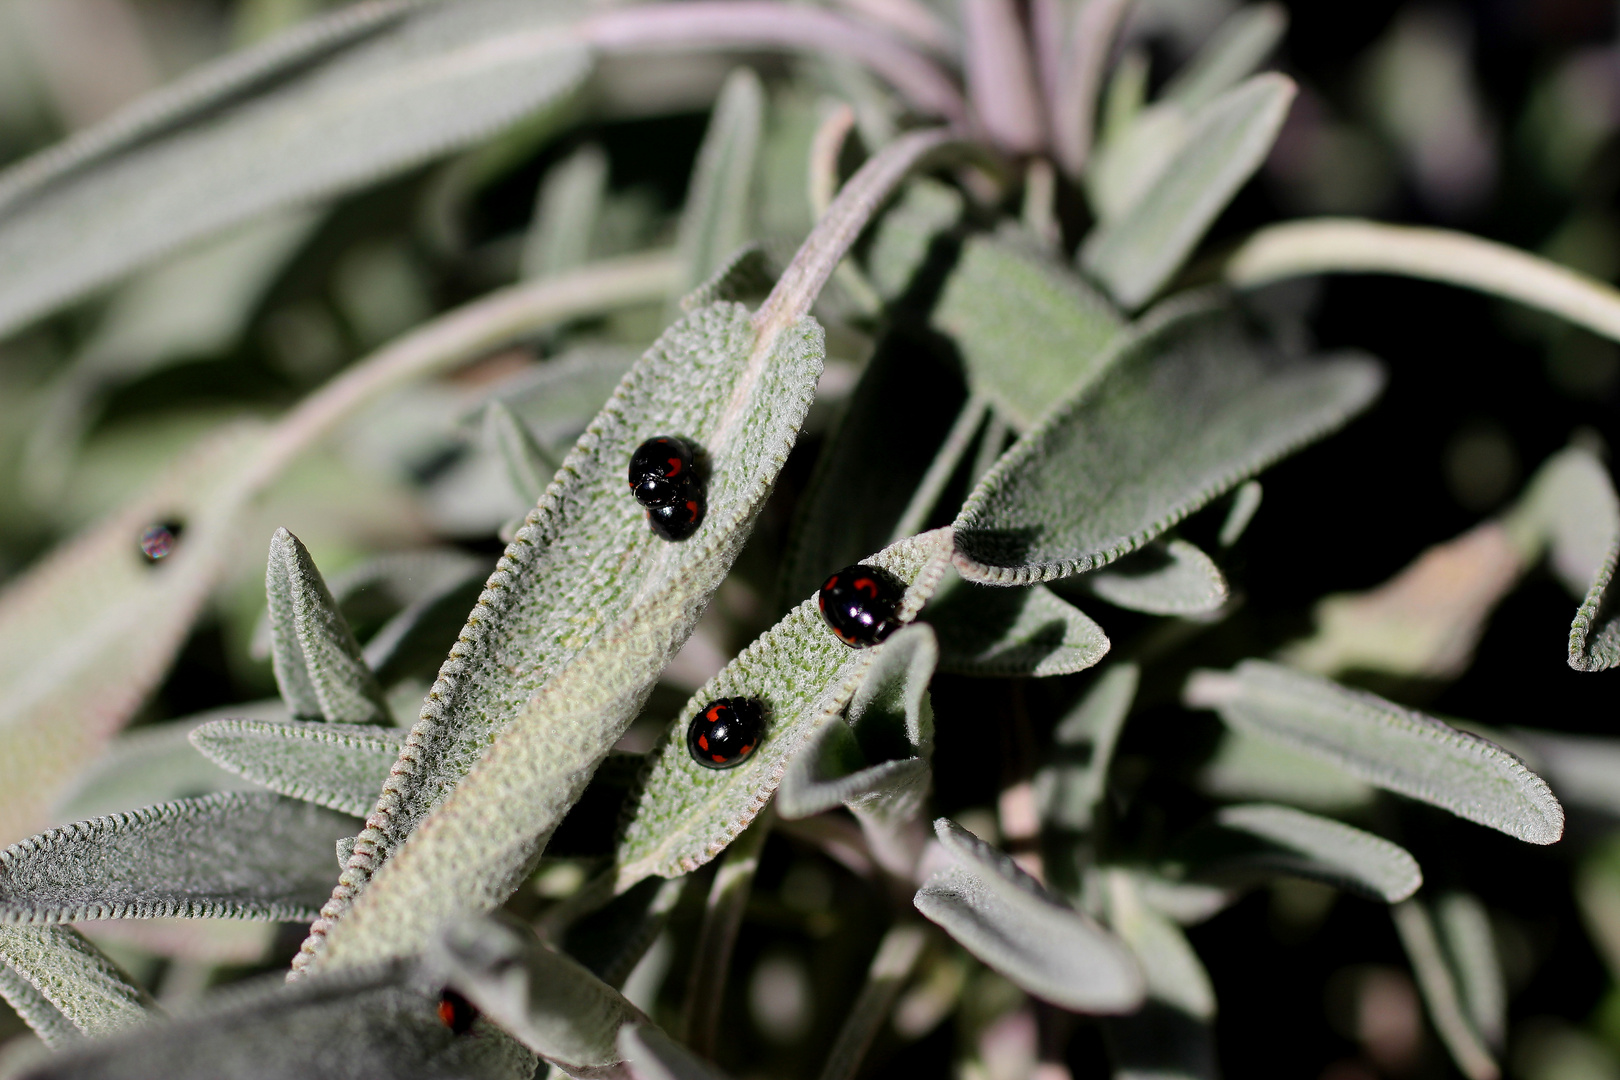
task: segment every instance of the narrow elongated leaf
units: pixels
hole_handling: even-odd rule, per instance
[[[196,750],[222,767],[282,794],[363,818],[370,811],[406,739],[406,733],[397,729],[342,727],[316,722],[221,719],[201,725],[191,732],[190,741]]]
[[[1263,489],[1259,480],[1250,480],[1240,485],[1233,495],[1232,501],[1218,535],[1218,545],[1223,548],[1231,547],[1240,539],[1258,511],[1263,497]]]
[[[1473,1026],[1487,1046],[1500,1051],[1506,1034],[1508,992],[1488,913],[1478,898],[1471,893],[1449,892],[1440,896],[1434,905],[1435,922],[1445,957],[1456,979],[1463,1007]]]
[[[721,269],[725,262],[750,239],[748,232],[752,216],[752,190],[764,123],[764,89],[752,70],[740,67],[730,75],[717,98],[708,130],[698,155],[678,230],[677,250],[686,270],[679,294],[691,291]]]
[[[822,620],[813,597],[802,603],[741,653],[691,698],[650,756],[639,790],[632,795],[617,855],[620,890],[649,874],[673,876],[693,870],[716,855],[751,822],[781,781],[789,761],[812,733],[843,710],[855,693],[866,670],[889,644],[855,650],[841,643]],[[741,765],[725,770],[706,769],[692,759],[685,745],[686,726],[692,716],[712,699],[736,696],[754,698],[763,704],[768,728],[759,746]],[[934,591],[949,561],[949,530],[938,530],[902,541],[865,560],[910,585],[898,613],[903,620],[912,619]]]
[[[1021,430],[1031,427],[1055,402],[1074,395],[1100,377],[1115,354],[1106,349],[1124,325],[1109,303],[1071,271],[1042,254],[1033,242],[1016,234],[970,237],[965,243],[931,317],[934,325],[952,337],[959,348],[971,388],[989,399],[1000,414]]]
[[[1246,660],[1230,672],[1199,671],[1189,680],[1184,696],[1189,706],[1215,709],[1229,725],[1332,763],[1367,782],[1441,807],[1459,816],[1534,844],[1551,844],[1560,838],[1563,829],[1564,811],[1545,782],[1511,754],[1487,740],[1461,732],[1433,718],[1330,681],[1257,660]]]
[[[1158,615],[1194,615],[1216,610],[1229,598],[1229,589],[1224,576],[1211,558],[1195,545],[1178,538],[1163,544],[1153,544],[1125,559],[1083,578],[1084,584],[1099,597],[1122,608]]]
[[[1099,626],[1080,610],[1041,584],[1017,589],[993,589],[975,583],[959,581],[941,595],[927,615],[940,637],[943,670],[959,674],[1042,677],[1077,672],[1095,664],[1108,652],[1110,641]]]
[[[448,929],[432,957],[450,983],[486,1015],[547,1060],[576,1075],[583,1070],[607,1069],[622,1060],[617,1048],[618,1033],[627,1025],[647,1022],[645,1016],[625,998],[578,963],[511,926],[485,917]]]
[[[1141,1004],[1146,988],[1143,973],[1127,948],[1105,930],[1049,893],[1006,857],[945,818],[936,822],[936,832],[956,863],[931,877],[915,895],[914,904],[923,915],[942,927],[969,952],[1031,994],[1076,1012],[1108,1014],[1130,1012]]]
[[[1178,304],[1153,320],[1140,335],[1125,344],[1104,381],[1054,411],[1007,452],[968,498],[956,522],[959,570],[969,579],[1007,585],[1050,580],[1094,569],[1135,550],[1195,510],[1279,458],[1338,427],[1371,402],[1383,383],[1380,369],[1369,357],[1343,356],[1310,363],[1284,361],[1247,340],[1231,317],[1207,306]]]
[[[534,216],[525,239],[521,262],[522,276],[529,278],[555,276],[571,271],[588,260],[592,238],[607,185],[609,164],[600,146],[591,144],[580,148],[548,172],[537,194]]]
[[[1538,770],[1545,773],[1555,785],[1561,800],[1620,817],[1620,741],[1596,736],[1580,736],[1517,728],[1510,731],[1516,745],[1523,744]]]
[[[33,1080],[127,1080],[131,1077],[163,1077],[167,1080],[275,1080],[290,1077],[322,1078],[387,1076],[396,1080],[529,1080],[535,1069],[535,1056],[493,1026],[481,1025],[459,1037],[439,1017],[437,987],[425,985],[398,968],[374,969],[306,980],[289,987],[279,975],[236,987],[211,1006],[174,1023],[152,1024],[132,1032],[68,1049],[26,1074]]]
[[[625,1025],[619,1036],[619,1054],[627,1061],[638,1080],[725,1080],[724,1075],[707,1062],[671,1039],[660,1029],[650,1024]]]
[[[1133,663],[1115,662],[1105,669],[1054,729],[1055,761],[1041,768],[1035,779],[1035,790],[1043,823],[1065,830],[1083,833],[1092,827],[1096,809],[1106,789],[1107,776],[1116,743],[1139,686],[1140,669]]]
[[[1568,641],[1569,665],[1582,671],[1600,671],[1620,665],[1620,620],[1612,613],[1608,590],[1620,561],[1620,532],[1591,580],[1590,587],[1571,625]]]
[[[1428,909],[1421,899],[1410,899],[1390,909],[1397,930],[1410,961],[1431,1020],[1459,1069],[1470,1080],[1496,1080],[1501,1070],[1465,1010],[1454,973],[1448,964]]]
[[[1422,873],[1415,859],[1402,847],[1349,825],[1284,806],[1261,804],[1222,807],[1214,821],[1225,832],[1245,835],[1249,842],[1236,843],[1206,838],[1200,856],[1203,863],[1195,872],[1199,877],[1225,883],[1250,878],[1253,874],[1284,873],[1321,881],[1392,904],[1409,898],[1422,884]]]
[[[311,917],[328,891],[335,842],[355,829],[353,818],[269,793],[229,792],[163,804],[54,829],[0,851],[0,923],[47,923],[105,918],[220,917],[293,920]]]
[[[962,195],[954,188],[932,178],[918,177],[908,184],[893,207],[875,224],[865,260],[866,276],[881,298],[891,302],[902,296],[918,279],[918,275],[960,219],[965,205]]]
[[[549,450],[570,447],[639,357],[632,349],[607,346],[582,346],[542,363],[502,386],[497,396]]]
[[[559,23],[566,6],[482,2],[429,7],[300,78],[234,107],[194,117],[193,122],[59,177],[0,216],[0,335],[169,250],[279,206],[339,192],[436,157],[557,101],[581,83],[592,62],[585,46]]]
[[[360,647],[303,543],[283,527],[271,539],[266,581],[271,637],[271,661],[282,696],[296,719],[354,723],[387,723],[389,716],[383,692],[361,654]]]
[[[1311,755],[1238,729],[1225,730],[1212,756],[1196,776],[1199,789],[1220,799],[1275,801],[1327,814],[1364,808],[1376,799],[1377,789],[1336,766]]]
[[[1296,90],[1294,83],[1280,74],[1258,76],[1215,99],[1190,117],[1185,144],[1169,159],[1155,181],[1123,215],[1096,228],[1081,249],[1080,261],[1124,307],[1135,309],[1153,297],[1174,274],[1221,211],[1264,160],[1281,127]]]
[[[1191,108],[1197,108],[1240,82],[1254,72],[1281,41],[1287,29],[1288,17],[1286,10],[1276,3],[1243,5],[1226,19],[1199,51],[1165,86],[1161,98]]]
[[[485,410],[485,436],[500,454],[514,492],[524,503],[533,505],[544,491],[560,462],[539,445],[523,421],[517,418],[505,404],[497,400],[489,403]]]
[[[77,930],[63,926],[0,926],[0,994],[50,1048],[60,1049],[82,1036],[103,1037],[148,1021],[158,1012],[155,1002]]]

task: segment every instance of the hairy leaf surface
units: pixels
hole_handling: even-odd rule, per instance
[[[358,728],[317,722],[281,721],[229,718],[205,723],[191,732],[190,741],[197,751],[224,768],[286,796],[310,802],[359,817],[368,814],[405,741],[406,733],[397,729]]]
[[[1098,384],[1054,411],[1007,452],[968,498],[957,521],[958,567],[967,578],[1005,586],[1050,580],[1096,569],[1138,548],[1230,488],[1285,455],[1339,427],[1371,402],[1383,383],[1380,369],[1369,357],[1343,356],[1312,362],[1282,360],[1249,341],[1229,314],[1198,304],[1176,304],[1124,345],[1109,374]]]
[[[91,942],[70,926],[0,926],[0,997],[4,998],[50,1048],[60,1049],[82,1036],[101,1037],[145,1022],[158,1012],[156,1003]]]
[[[1140,680],[1140,669],[1136,664],[1116,661],[1103,670],[1071,710],[1058,721],[1052,737],[1056,747],[1053,761],[1040,769],[1033,782],[1042,819],[1046,824],[1077,833],[1091,829],[1097,807],[1106,789],[1107,775],[1119,735],[1135,697]]]
[[[1563,834],[1564,812],[1548,785],[1511,754],[1487,740],[1461,732],[1433,718],[1330,681],[1257,660],[1245,660],[1230,672],[1199,671],[1189,680],[1184,697],[1190,706],[1215,709],[1229,725],[1332,763],[1367,782],[1441,807],[1459,816],[1535,844],[1551,844]]]
[[[677,248],[685,273],[678,293],[687,293],[709,279],[749,240],[754,179],[764,124],[764,89],[758,77],[748,68],[739,68],[729,76],[714,105],[707,134],[699,151],[677,234]]]
[[[1093,666],[1107,653],[1111,643],[1099,625],[1077,608],[1041,584],[1015,589],[995,589],[958,579],[929,610],[928,619],[940,636],[942,670],[959,674],[991,676],[1047,676],[1072,673]]]
[[[1215,823],[1224,831],[1248,836],[1250,843],[1207,841],[1200,855],[1208,861],[1196,871],[1198,876],[1224,882],[1253,874],[1279,872],[1325,882],[1392,904],[1410,897],[1422,885],[1422,873],[1415,859],[1403,848],[1380,837],[1345,824],[1285,806],[1260,804],[1224,807],[1215,814]]]
[[[356,828],[351,817],[269,793],[229,792],[143,808],[54,829],[18,843],[0,853],[0,923],[48,923],[106,918],[217,917],[292,920],[311,918],[329,889],[334,844]]]
[[[1191,615],[1207,613],[1218,609],[1229,598],[1229,588],[1224,576],[1211,558],[1195,545],[1178,538],[1162,544],[1152,544],[1127,558],[1086,576],[1082,581],[1097,596],[1119,607],[1156,615]]]

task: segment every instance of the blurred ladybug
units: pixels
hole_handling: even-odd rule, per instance
[[[684,440],[668,436],[658,436],[643,442],[632,455],[628,471],[628,482],[636,500],[649,509],[669,506],[685,500],[690,488],[695,490],[692,452]]]
[[[719,769],[733,767],[747,758],[759,743],[764,725],[762,708],[758,702],[748,698],[735,697],[713,700],[692,718],[687,734],[687,745],[694,759],[705,767]]]
[[[653,531],[665,540],[672,541],[685,540],[695,532],[703,517],[703,504],[700,494],[691,490],[686,498],[670,505],[653,508],[648,511],[648,522]]]
[[[826,623],[844,643],[853,647],[864,647],[879,643],[899,627],[896,612],[905,588],[885,571],[869,565],[855,564],[836,571],[823,584],[818,595],[818,607]]]
[[[440,1021],[456,1035],[464,1034],[472,1027],[479,1015],[478,1010],[462,995],[450,988],[445,988],[441,993],[437,1007],[437,1014]]]

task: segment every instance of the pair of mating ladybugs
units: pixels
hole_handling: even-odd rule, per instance
[[[818,607],[824,619],[840,640],[855,648],[880,643],[898,627],[897,610],[904,589],[883,570],[858,563],[831,574],[818,593]],[[712,701],[691,719],[687,733],[687,748],[698,764],[717,769],[729,768],[744,761],[760,742],[764,726],[763,710],[757,700],[733,696]]]
[[[666,541],[683,541],[694,533],[702,519],[704,504],[702,487],[696,475],[692,450],[685,440],[671,436],[657,436],[642,443],[633,454],[629,463],[628,480],[633,495],[640,504],[648,509],[648,522],[651,529]]]

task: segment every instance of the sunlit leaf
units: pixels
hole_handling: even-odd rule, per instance
[[[1280,805],[1248,804],[1221,808],[1213,819],[1219,831],[1203,835],[1192,849],[1199,864],[1193,871],[1199,878],[1220,883],[1242,884],[1277,872],[1317,880],[1392,904],[1407,899],[1421,886],[1423,878],[1417,862],[1404,848],[1382,838],[1339,822]]]
[[[218,917],[295,920],[311,917],[329,890],[335,840],[354,831],[353,818],[269,793],[229,792],[143,808],[54,829],[18,843],[0,853],[0,922],[43,923],[105,918]]]
[[[958,567],[969,579],[1008,585],[1050,580],[1094,569],[1129,553],[1271,462],[1334,430],[1370,403],[1383,382],[1378,366],[1366,357],[1344,356],[1313,362],[1283,360],[1247,339],[1229,315],[1200,304],[1176,305],[1122,345],[1107,378],[1055,410],[1007,452],[968,498],[957,521]]]
[[[538,191],[534,215],[525,238],[520,271],[525,278],[536,278],[565,274],[588,261],[591,242],[607,187],[609,163],[603,150],[598,145],[588,144],[554,166],[547,174]]]
[[[1221,25],[1195,56],[1166,83],[1160,98],[1190,108],[1197,108],[1240,82],[1254,72],[1282,40],[1288,25],[1288,12],[1278,3],[1260,3],[1240,6]]]
[[[1133,1011],[1146,994],[1143,974],[1128,949],[1104,929],[1045,890],[1008,858],[943,817],[936,824],[936,831],[955,863],[929,878],[913,899],[916,907],[983,962],[1031,994],[1076,1012],[1109,1014]]]
[[[1306,753],[1236,728],[1223,732],[1214,753],[1198,772],[1197,787],[1216,798],[1281,802],[1322,813],[1341,812],[1366,807],[1378,795],[1375,788],[1333,764]]]
[[[208,722],[190,732],[190,742],[198,752],[222,767],[282,794],[360,817],[368,814],[407,737],[398,729],[361,728],[295,720],[276,721],[230,718]]]
[[[1178,538],[1152,544],[1119,561],[1080,579],[1095,595],[1119,607],[1159,615],[1197,615],[1217,610],[1229,598],[1229,589],[1224,576],[1211,558],[1195,545]]]
[[[1457,1067],[1470,1080],[1497,1080],[1500,1069],[1465,1009],[1455,976],[1446,959],[1429,910],[1421,899],[1414,898],[1392,907],[1391,912],[1400,938],[1409,959],[1430,1018]]]
[[[58,1050],[82,1036],[104,1036],[149,1021],[158,1010],[154,1001],[78,931],[66,926],[0,926],[0,994],[48,1046]]]
[[[625,1025],[619,1036],[619,1054],[627,1061],[638,1080],[725,1080],[724,1076],[711,1065],[668,1037],[663,1031],[650,1024]]]
[[[709,279],[747,240],[752,214],[753,187],[764,122],[764,89],[758,77],[749,68],[739,68],[729,76],[715,103],[708,130],[698,155],[678,230],[677,249],[684,266],[684,278],[678,293],[684,294]]]
[[[1257,660],[1246,660],[1230,672],[1197,671],[1186,685],[1185,700],[1194,707],[1215,709],[1229,725],[1324,760],[1369,783],[1442,807],[1459,816],[1535,844],[1551,844],[1562,835],[1565,813],[1546,783],[1511,754],[1487,740],[1461,732],[1433,718],[1327,680]]]
[[[498,450],[515,495],[527,505],[537,501],[556,472],[560,462],[540,446],[527,426],[498,398],[486,406],[484,416],[484,438]]]

